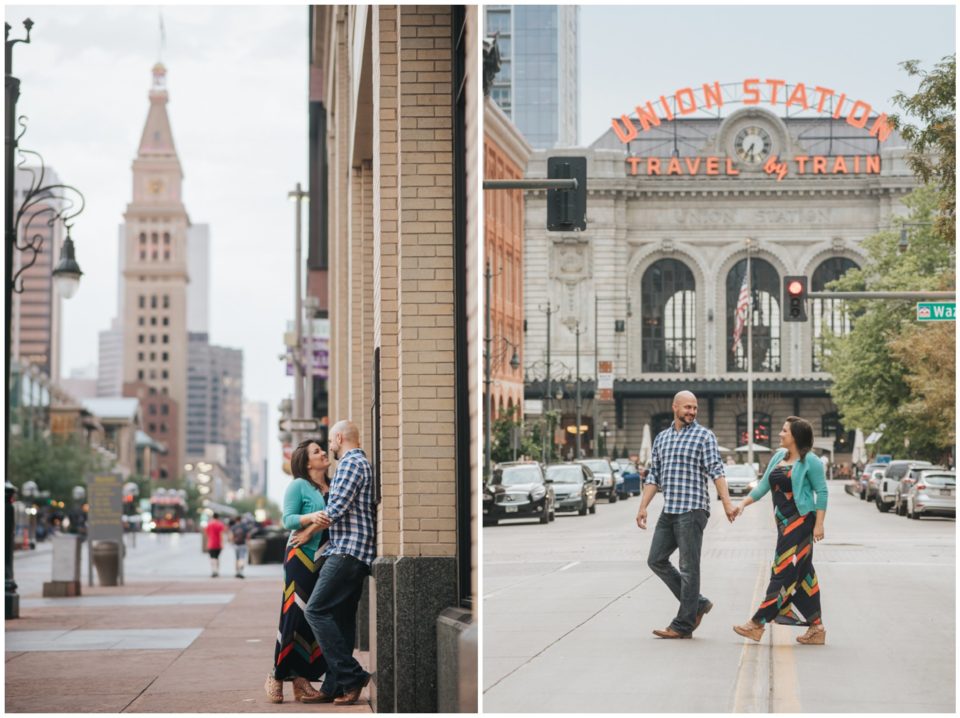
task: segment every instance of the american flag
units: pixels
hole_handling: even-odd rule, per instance
[[[749,302],[748,278],[745,274],[738,298],[735,316],[735,325],[733,337],[733,351],[736,352],[740,342],[746,322]]]

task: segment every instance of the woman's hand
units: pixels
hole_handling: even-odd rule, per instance
[[[311,524],[306,527],[291,533],[290,546],[298,547],[306,543],[319,528],[314,524]]]
[[[823,540],[824,536],[824,525],[820,522],[816,522],[813,531],[813,539],[815,543]]]

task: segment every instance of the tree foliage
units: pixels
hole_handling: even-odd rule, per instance
[[[855,317],[852,330],[846,337],[828,337],[826,364],[835,381],[830,391],[847,427],[872,431],[885,425],[877,450],[903,456],[905,439],[909,440],[908,456],[939,460],[954,442],[955,406],[952,399],[955,392],[955,324],[917,323],[915,301],[869,301],[849,302]],[[919,226],[912,227],[906,252],[900,252],[900,230],[883,231],[865,240],[862,246],[870,258],[862,269],[851,271],[829,286],[840,291],[904,291],[949,289],[954,285],[954,254],[952,245],[944,241],[931,223],[939,204],[939,187],[924,185],[903,201],[911,211],[906,221]]]
[[[936,230],[941,239],[955,245],[956,215],[956,56],[944,57],[931,71],[922,70],[916,60],[904,61],[901,65],[909,76],[921,78],[918,90],[913,96],[900,92],[893,98],[896,105],[917,121],[916,125],[898,116],[891,117],[892,123],[913,148],[908,159],[913,170],[923,183],[934,183],[939,189],[939,213],[936,219]]]
[[[49,438],[37,437],[26,438],[18,437],[12,439],[8,447],[9,479],[19,490],[26,481],[34,481],[41,492],[49,490],[51,499],[70,502],[73,487],[86,484],[88,475],[111,470],[105,457],[92,450],[77,437],[53,435]]]
[[[518,408],[514,406],[505,410],[494,421],[491,427],[491,459],[495,463],[513,460],[514,455],[518,458],[525,455],[534,458],[540,458],[542,451],[542,433],[545,429],[546,422],[542,419],[525,426],[518,416]],[[514,432],[518,433],[519,443],[515,454],[513,438]]]

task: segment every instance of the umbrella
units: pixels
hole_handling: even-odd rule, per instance
[[[638,456],[639,463],[642,465],[649,463],[652,457],[652,445],[650,425],[646,423],[643,428],[641,447]]]
[[[754,443],[752,447],[754,453],[768,453],[772,450],[768,447]],[[735,451],[745,453],[750,450],[750,445],[742,445],[744,446],[737,447]]]
[[[867,461],[867,454],[865,446],[865,439],[862,430],[858,428],[855,433],[855,437],[851,460],[852,463],[858,465],[864,465]]]
[[[728,448],[722,446],[718,446],[718,451],[721,453],[732,453],[732,450]]]

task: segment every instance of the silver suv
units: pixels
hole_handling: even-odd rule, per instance
[[[882,476],[878,478],[876,488],[875,503],[879,511],[887,513],[894,505],[900,480],[909,473],[911,469],[933,466],[929,461],[903,460],[892,461],[884,468]]]

